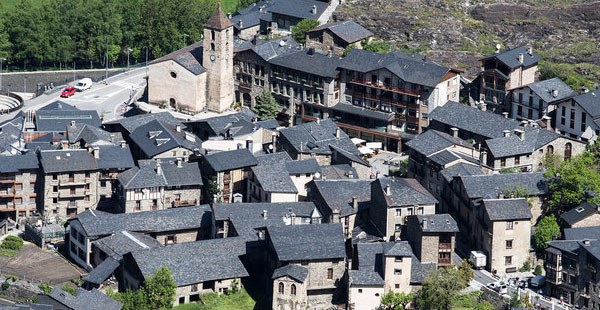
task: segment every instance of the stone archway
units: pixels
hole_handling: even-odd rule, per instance
[[[177,104],[176,99],[172,98],[170,98],[169,101],[169,105],[172,109],[176,110]]]
[[[250,94],[248,93],[244,93],[242,96],[243,101],[242,102],[244,106],[252,107],[252,98]]]

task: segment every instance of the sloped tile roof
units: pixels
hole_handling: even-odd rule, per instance
[[[428,156],[435,153],[450,147],[454,145],[458,145],[469,148],[473,148],[468,142],[445,133],[435,130],[427,130],[427,131],[417,136],[413,139],[407,142],[406,145],[412,149],[426,156]]]
[[[418,215],[412,216],[408,219],[409,223],[412,221],[417,220],[413,224],[418,225],[421,231],[427,233],[458,233],[459,231],[458,225],[451,215],[447,214],[432,214],[428,215]],[[427,223],[425,227],[422,224],[425,220]]]
[[[514,199],[484,199],[483,204],[485,211],[491,221],[502,221],[511,220],[532,219],[532,214],[530,208],[528,204],[527,199],[523,198],[516,198]]]
[[[574,96],[576,95],[576,92],[574,91],[566,84],[559,78],[551,78],[553,79],[544,80],[532,83],[525,86],[529,88],[543,100],[547,103],[551,104]]]
[[[217,7],[216,9],[205,23],[204,26],[206,28],[210,28],[218,30],[222,30],[232,26],[234,25],[231,22],[223,12],[221,6],[221,1],[217,2]]]
[[[204,159],[207,163],[213,170],[218,172],[223,171],[228,171],[242,168],[256,166],[258,163],[256,159],[249,150],[244,148],[242,149],[212,153],[205,156]]]
[[[341,216],[345,216],[357,213],[358,210],[353,210],[352,205],[352,197],[357,197],[358,203],[358,209],[365,209],[370,207],[371,193],[370,186],[371,180],[353,179],[348,179],[344,180],[314,180],[314,190],[323,198],[330,213],[335,209],[339,211]]]
[[[380,178],[375,181],[372,184],[378,183],[382,190],[382,193],[373,193],[376,194],[384,195],[388,205],[388,207],[393,206],[419,205],[424,204],[434,204],[438,203],[437,199],[422,186],[416,179],[402,178]],[[385,189],[388,184],[390,187],[391,195],[385,195]]]
[[[496,58],[510,68],[513,69],[517,68],[521,66],[528,67],[536,64],[542,59],[535,53],[529,54],[527,46],[520,46],[515,48],[503,51],[502,52],[485,57],[484,59]],[[523,54],[524,58],[523,64],[519,62],[519,54]]]
[[[386,283],[382,278],[377,272],[369,270],[349,270],[350,280],[350,286],[356,286],[354,285],[363,286],[382,286]]]
[[[298,225],[279,227],[267,227],[268,233],[279,261],[283,262],[287,261],[308,260],[337,259],[341,259],[346,257],[343,233],[341,224],[313,224],[309,225]]]
[[[276,279],[284,276],[288,276],[296,280],[301,283],[303,283],[308,275],[308,268],[295,264],[289,264],[283,266],[276,269],[273,273],[272,279]]]
[[[500,193],[505,193],[516,186],[521,187],[526,190],[528,195],[535,196],[547,194],[547,185],[543,173],[536,172],[534,173],[517,173],[497,174],[487,175],[459,176],[462,182],[467,194],[470,199],[482,198],[487,199],[496,199]]]
[[[317,27],[307,32],[315,32],[322,31],[327,29],[343,40],[347,43],[354,43],[373,36],[373,33],[368,30],[357,23],[348,19],[347,21],[343,21],[325,24]]]

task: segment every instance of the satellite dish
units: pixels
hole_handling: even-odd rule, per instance
[[[321,176],[322,175],[318,172],[316,172],[314,176],[315,178],[319,179]]]

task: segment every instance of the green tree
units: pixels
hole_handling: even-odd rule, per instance
[[[466,283],[470,283],[474,276],[474,272],[471,266],[468,261],[465,258],[458,267],[458,273],[462,281]]]
[[[306,32],[310,30],[311,30],[319,25],[319,22],[315,20],[311,19],[303,19],[303,20],[296,24],[292,29],[292,36],[296,42],[303,44],[306,42]]]
[[[598,172],[598,159],[591,152],[585,152],[567,160],[562,162],[558,168],[548,170],[545,174],[550,193],[549,203],[551,207],[567,210],[581,203],[585,198],[585,190],[592,190],[596,192],[600,192],[600,175]],[[595,204],[600,203],[600,195],[587,200],[591,203]]]
[[[548,170],[554,170],[558,169],[562,161],[562,159],[560,155],[556,153],[549,153],[547,152],[544,156],[542,160],[542,167]]]
[[[374,40],[370,42],[364,41],[363,44],[363,49],[369,51],[383,54],[388,53],[392,50],[391,49],[390,45],[386,42],[381,40]]]
[[[148,306],[148,302],[145,295],[143,288],[141,288],[135,291],[129,290],[129,289],[122,293],[115,293],[112,297],[109,293],[107,295],[124,304],[122,310],[148,310],[152,309]]]
[[[418,293],[416,300],[420,309],[443,310],[447,310],[451,309],[451,302],[459,293],[459,291],[466,287],[468,284],[456,269],[442,268],[432,272],[427,276],[421,289]]]
[[[170,309],[172,306],[173,300],[175,296],[175,291],[177,286],[172,276],[171,272],[167,267],[163,266],[161,269],[157,270],[154,276],[151,276],[144,281],[143,289],[150,309]]]
[[[402,292],[398,293],[396,292],[390,291],[381,296],[381,305],[384,310],[405,310],[408,304],[413,301],[415,296],[412,292],[407,294]]]
[[[280,112],[280,108],[278,104],[275,99],[269,91],[265,90],[263,93],[256,98],[255,112],[257,113],[260,120],[275,119],[279,112]]]
[[[541,219],[537,225],[536,229],[534,233],[534,238],[536,249],[540,250],[546,250],[547,246],[546,242],[550,241],[560,236],[560,228],[558,224],[555,216],[553,214],[545,216]]]

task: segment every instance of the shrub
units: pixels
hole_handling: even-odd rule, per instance
[[[542,269],[541,265],[536,265],[534,272],[535,275],[541,275],[542,273]]]
[[[529,262],[527,260],[519,270],[521,272],[526,272],[530,270],[531,268],[531,266]]]
[[[23,243],[24,243],[23,239],[13,236],[9,236],[1,243],[0,248],[14,250],[18,251],[19,250],[23,247]]]
[[[76,288],[69,286],[65,284],[61,287],[62,289],[63,290],[68,293],[74,296],[75,296],[77,291]]]
[[[10,286],[11,285],[7,282],[3,282],[1,286],[1,290],[3,291],[7,290]]]
[[[50,294],[52,290],[52,287],[50,285],[43,283],[42,283],[38,285],[38,288],[45,294]]]

